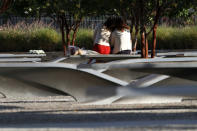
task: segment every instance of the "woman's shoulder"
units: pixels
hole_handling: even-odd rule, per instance
[[[129,33],[130,33],[130,30],[128,29],[124,29],[124,32]]]
[[[112,32],[115,34],[119,34],[130,33],[130,30],[129,29],[117,30],[117,29]]]

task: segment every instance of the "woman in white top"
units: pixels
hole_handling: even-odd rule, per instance
[[[110,27],[111,26],[113,21],[112,22],[112,18],[108,18],[106,22],[103,24],[98,25],[95,30],[94,32],[94,36],[93,41],[94,39],[94,45],[93,50],[96,51],[101,54],[110,54],[111,51],[110,44],[109,44],[111,32]]]
[[[132,44],[131,40],[130,29],[121,18],[119,18],[119,17],[115,19],[115,25],[114,30],[111,34],[110,43],[112,48],[113,47],[112,53],[115,54],[130,54],[132,49]]]

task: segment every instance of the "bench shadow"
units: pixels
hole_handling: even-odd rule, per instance
[[[99,127],[120,126],[124,126],[124,124],[131,126],[157,126],[162,124],[163,125],[169,125],[173,124],[176,125],[185,124],[196,125],[197,123],[197,111],[187,112],[173,112],[165,113],[167,112],[159,113],[160,112],[155,113],[140,112],[105,112],[100,113],[96,112],[84,112],[74,111],[70,112],[57,110],[55,111],[36,111],[14,112],[6,112],[0,113],[0,123],[1,123],[0,127],[7,128],[11,128],[9,127],[15,128],[19,127],[32,128],[47,128],[53,128],[57,127],[72,128],[81,127],[79,128],[95,127],[93,126]],[[15,108],[14,106],[13,109]]]

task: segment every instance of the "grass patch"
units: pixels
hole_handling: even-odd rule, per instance
[[[182,28],[168,27],[159,27],[157,31],[157,49],[197,49],[197,28],[196,26],[194,27],[186,27]],[[151,40],[150,41],[151,43]]]
[[[36,22],[35,22],[31,24],[26,24],[23,22],[21,22],[17,24],[12,26],[8,25],[4,25],[4,26],[0,28],[2,29],[0,32],[0,40],[1,46],[0,51],[27,51],[31,49],[42,49],[46,51],[50,51],[55,50],[58,45],[61,41],[61,37],[60,36],[50,25],[46,25],[42,23]]]
[[[94,48],[93,47],[93,30],[89,29],[79,29],[78,34],[77,32],[76,44],[75,45],[81,48],[90,49]]]
[[[61,34],[54,29],[49,25],[43,24],[44,23],[35,22],[31,24],[26,24],[22,22],[13,26],[7,25],[0,27],[1,28],[0,35],[0,40],[1,46],[0,51],[27,51],[31,49],[41,49],[45,51],[57,51],[62,50],[61,38]],[[157,32],[157,49],[197,49],[197,26],[191,27],[178,28],[172,27],[165,27],[159,26]],[[93,30],[89,29],[79,29],[76,40],[75,45],[81,48],[90,49],[94,48],[93,47]],[[149,48],[151,47],[151,34],[148,39],[149,39],[149,43],[150,47]],[[137,48],[140,49],[140,37],[138,37],[139,43]]]

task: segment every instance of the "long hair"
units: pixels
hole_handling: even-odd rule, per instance
[[[104,23],[103,25],[106,26],[107,29],[111,31],[112,31],[112,27],[114,26],[114,18],[113,17],[109,17]]]
[[[121,17],[116,17],[114,20],[115,29],[120,30],[118,31],[123,31],[124,29],[128,29],[129,31],[130,28],[126,23]]]

